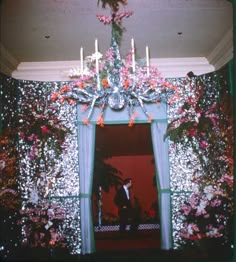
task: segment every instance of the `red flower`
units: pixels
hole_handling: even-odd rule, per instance
[[[61,95],[62,94],[70,90],[70,87],[66,85],[62,86],[62,87],[60,91]]]
[[[151,80],[149,82],[150,87],[153,89],[155,88],[155,81]]]
[[[69,97],[68,102],[70,105],[75,105],[76,103],[77,102],[73,99],[70,99]]]
[[[152,218],[156,217],[155,216],[155,210],[151,209],[150,211],[149,209],[149,216]]]
[[[43,125],[45,126],[41,126],[41,129],[42,133],[47,134],[51,133],[51,131],[46,127],[48,126]]]
[[[97,124],[101,127],[104,127],[104,121],[102,113],[101,115],[100,113],[97,120]]]
[[[105,88],[109,88],[110,87],[107,79],[102,79],[102,81],[101,82],[104,87]]]
[[[88,118],[84,118],[83,121],[83,122],[85,125],[89,125],[89,121]]]
[[[148,115],[148,122],[151,123],[153,119],[153,115],[149,114]]]
[[[134,125],[134,118],[130,118],[128,126],[131,127]]]
[[[196,134],[197,133],[195,129],[191,128],[189,131],[189,135],[192,137],[194,137]]]
[[[52,102],[54,102],[58,99],[59,95],[59,94],[60,93],[56,92],[54,93],[53,93],[51,98]]]
[[[123,83],[125,89],[128,89],[130,84],[129,81],[130,80],[125,79]]]
[[[60,99],[60,103],[63,104],[66,99],[65,95],[64,97],[63,95]]]
[[[83,89],[85,86],[86,85],[82,82],[81,82],[77,84],[78,88]]]
[[[20,138],[24,139],[26,137],[25,133],[21,132],[19,136],[20,136]]]

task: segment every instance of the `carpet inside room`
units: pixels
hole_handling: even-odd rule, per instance
[[[99,251],[108,251],[138,249],[160,249],[160,231],[158,230],[140,230],[135,234],[133,235],[128,232],[125,233],[127,234],[122,235],[117,231],[99,232],[95,232],[95,240],[96,250]]]

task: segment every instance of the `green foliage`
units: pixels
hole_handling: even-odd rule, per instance
[[[107,192],[108,193],[111,187],[115,187],[115,189],[118,185],[122,184],[122,180],[121,175],[122,177],[122,172],[115,168],[111,165],[106,163],[105,159],[109,158],[108,156],[104,156],[101,149],[96,148],[95,155],[94,171],[93,186],[93,192],[97,197],[99,194],[99,186],[101,186],[103,191]]]
[[[118,24],[113,22],[112,25],[112,35],[114,38],[117,44],[120,46],[122,37],[123,31],[124,30],[121,25]]]
[[[127,4],[127,0],[97,0],[97,5],[99,5],[101,1],[102,7],[102,8],[106,8],[107,4],[114,12],[117,12],[119,9],[119,5],[125,5]]]

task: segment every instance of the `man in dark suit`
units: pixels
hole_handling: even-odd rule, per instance
[[[130,231],[134,233],[135,232],[137,232],[138,226],[139,225],[138,220],[138,216],[136,211],[132,206],[131,202],[131,198],[129,190],[132,186],[132,178],[128,178],[124,180],[123,185],[117,191],[115,196],[114,201],[118,208],[118,213],[120,221],[119,230],[122,233],[126,231],[126,227],[129,223],[130,225]]]

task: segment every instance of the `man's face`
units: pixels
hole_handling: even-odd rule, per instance
[[[127,184],[127,188],[131,188],[132,186],[132,180]]]

